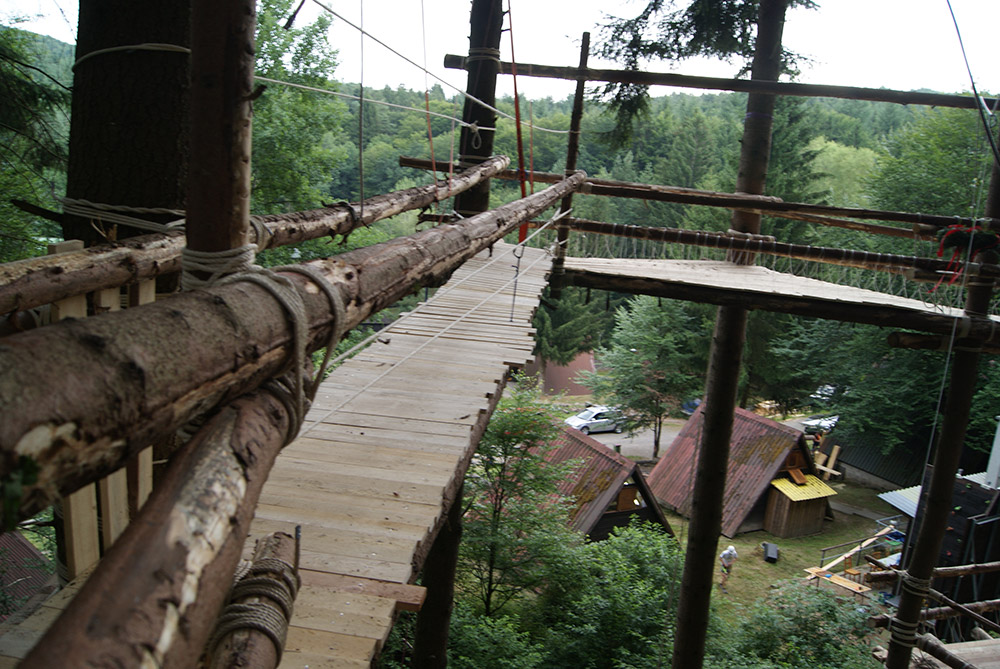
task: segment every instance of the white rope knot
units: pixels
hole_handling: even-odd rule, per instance
[[[918,597],[925,598],[929,597],[932,579],[928,578],[920,578],[914,577],[904,570],[901,574],[901,582],[903,589],[909,593]]]
[[[257,246],[253,244],[249,244],[237,248],[214,252],[198,251],[186,247],[182,249],[181,258],[182,273],[181,278],[181,285],[183,290],[194,290],[212,286],[229,275],[251,271],[255,267],[254,263]],[[197,275],[196,271],[208,276],[203,278]]]
[[[902,621],[894,617],[890,617],[889,626],[892,641],[899,644],[904,647],[912,648],[916,646],[917,632],[919,623],[911,623]]]
[[[76,216],[152,232],[164,233],[182,230],[185,222],[185,211],[167,208],[145,207],[137,207],[97,203],[82,199],[63,197],[58,200],[62,204],[64,213]],[[131,214],[162,215],[176,216],[176,219],[167,223],[160,223],[137,217]]]

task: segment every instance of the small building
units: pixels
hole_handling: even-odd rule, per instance
[[[558,463],[576,460],[579,464],[571,475],[560,484],[560,493],[573,501],[574,507],[571,516],[571,526],[596,541],[607,538],[615,527],[626,526],[635,518],[658,524],[673,537],[672,530],[648,485],[637,463],[625,457],[578,430],[564,426],[546,457],[547,461]]]
[[[722,534],[731,537],[743,532],[763,529],[781,537],[803,536],[821,531],[824,518],[830,515],[828,498],[837,493],[817,477],[811,454],[801,431],[737,407],[734,416],[728,470],[723,503]],[[702,432],[704,403],[697,408],[649,476],[649,484],[655,496],[668,507],[685,516],[690,516],[699,440]]]

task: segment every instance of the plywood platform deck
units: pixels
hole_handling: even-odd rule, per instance
[[[525,249],[514,294],[513,246],[497,243],[491,259],[484,253],[464,264],[429,302],[381,333],[377,341],[335,370],[322,385],[297,439],[281,453],[264,488],[244,551],[249,556],[256,538],[277,530],[292,533],[301,525],[300,588],[281,666],[320,668],[369,667],[388,634],[398,610],[419,609],[424,590],[412,584],[456,491],[511,365],[524,365],[533,358],[534,336],[531,322],[552,262],[544,250]],[[79,589],[82,579],[50,598],[24,621],[0,628],[0,667],[17,666]]]
[[[465,264],[429,303],[381,334],[376,342],[334,371],[322,385],[298,439],[283,451],[265,486],[248,541],[269,532],[302,526],[301,563],[304,587],[299,594],[281,667],[368,667],[391,628],[396,610],[419,606],[423,590],[411,585],[445,515],[445,502],[452,499],[510,365],[523,365],[531,359],[534,343],[531,323],[551,262],[542,250],[526,249],[514,299],[511,245],[497,244],[492,264],[483,254]]]
[[[923,329],[930,323],[937,324],[937,331],[963,316],[962,310],[921,300],[902,297],[788,274],[753,265],[739,265],[725,261],[585,258],[567,257],[565,263],[566,274],[574,284],[613,290],[626,290],[615,281],[627,280],[629,289],[639,287],[641,293],[711,303],[759,308],[807,316],[816,316],[856,322],[883,324],[890,322],[895,326]],[[991,320],[1000,325],[1000,317],[990,316]]]

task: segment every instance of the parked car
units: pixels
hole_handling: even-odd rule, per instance
[[[836,425],[839,419],[839,415],[820,415],[814,416],[802,422],[804,434],[811,435],[821,432],[826,433],[832,430]]]
[[[586,434],[612,431],[620,434],[623,430],[623,417],[620,411],[614,407],[600,406],[591,406],[578,414],[565,419],[566,424]]]

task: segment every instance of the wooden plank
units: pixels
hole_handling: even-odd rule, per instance
[[[832,449],[828,460],[825,468],[824,466],[823,480],[829,480],[832,472],[837,460],[837,458],[841,449],[840,445],[835,444]]]
[[[90,484],[61,499],[61,513],[63,520],[63,535],[65,542],[65,554],[68,580],[72,580],[98,561],[100,557],[99,546],[96,485]],[[78,295],[51,304],[51,317],[53,321],[69,318],[87,318],[87,299],[85,295]],[[68,240],[55,244],[49,245],[49,253],[54,254],[83,249],[83,242],[79,240]]]
[[[402,481],[394,481],[372,477],[354,477],[331,472],[315,472],[307,468],[291,472],[284,466],[281,471],[273,471],[269,479],[278,485],[295,489],[304,497],[303,504],[306,508],[314,508],[309,490],[346,492],[353,495],[378,499],[400,499],[428,504],[440,503],[446,486]]]
[[[376,640],[381,645],[391,628],[385,623],[392,619],[396,608],[395,600],[357,592],[346,592],[322,586],[314,586],[303,583],[296,598],[292,624],[304,628],[332,632]]]
[[[153,483],[152,471],[153,467],[153,448],[150,446],[136,454],[126,466],[130,513],[134,516],[147,500],[152,491]],[[135,307],[155,302],[155,279],[151,279],[129,286],[129,307]]]
[[[828,571],[833,567],[856,554],[862,549],[875,542],[878,538],[895,530],[893,526],[889,526],[881,529],[873,536],[865,540],[853,548],[832,561],[823,566],[817,569],[822,571]],[[817,568],[805,569],[812,574],[812,570]],[[814,575],[807,578],[807,580],[815,577]]]
[[[23,658],[27,655],[44,633],[48,629],[61,613],[61,609],[43,605],[37,609],[33,614],[17,625],[3,631],[0,637],[0,655],[18,658]]]
[[[808,481],[799,468],[790,468],[788,472],[793,482],[799,485],[805,485]]]
[[[335,514],[341,511],[348,512],[354,517],[390,520],[410,525],[424,525],[429,529],[441,512],[439,500],[432,504],[425,504],[394,497],[380,499],[372,498],[364,498],[364,505],[359,504],[358,497],[343,491],[317,491],[310,498],[312,509],[303,508],[301,488],[285,486],[269,480],[261,499],[261,504],[284,508],[292,510],[299,509],[307,516],[310,512],[322,513],[330,508]]]
[[[100,524],[102,544],[106,552],[128,525],[129,516],[127,478],[126,472],[123,468],[98,482],[98,495],[100,515]],[[119,311],[121,307],[121,292],[118,287],[95,292],[94,297],[95,312],[99,313]]]
[[[306,629],[292,624],[289,628],[285,648],[278,669],[302,669],[306,666],[310,669],[369,669],[376,655],[379,645],[374,639],[365,638],[323,631]]]
[[[429,523],[417,524],[409,524],[385,517],[384,512],[371,515],[353,513],[351,509],[344,509],[344,513],[338,513],[328,510],[318,510],[292,508],[271,504],[259,504],[256,510],[255,518],[281,523],[289,527],[299,525],[310,528],[322,528],[328,530],[343,530],[376,536],[388,535],[411,541],[422,541],[429,533]]]
[[[871,590],[868,586],[861,585],[850,580],[829,572],[821,568],[813,567],[805,570],[810,573],[812,578],[815,578],[832,583],[840,587],[851,591],[857,594],[862,594]]]
[[[350,593],[354,592],[389,599],[395,602],[395,610],[418,611],[422,605],[426,595],[426,589],[420,586],[390,582],[332,573],[307,570],[300,570],[300,576],[303,584],[338,592]]]

